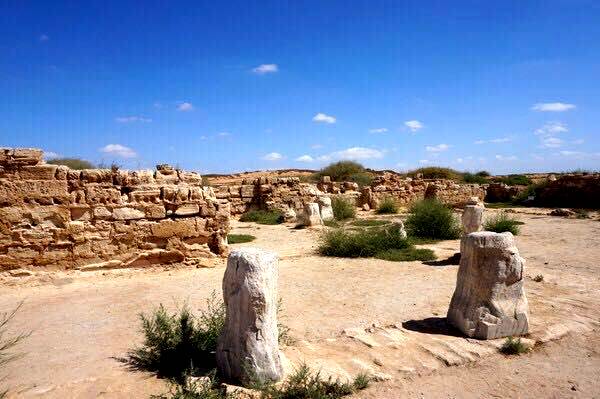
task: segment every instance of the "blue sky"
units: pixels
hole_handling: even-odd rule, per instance
[[[370,167],[404,170],[426,165],[442,165],[464,170],[487,170],[496,173],[600,168],[600,2],[575,0],[519,1],[260,1],[256,2],[154,1],[6,1],[0,5],[0,146],[42,147],[49,155],[76,156],[96,162],[116,162],[128,168],[144,168],[166,162],[205,173],[294,167],[315,169],[336,159],[355,158]]]

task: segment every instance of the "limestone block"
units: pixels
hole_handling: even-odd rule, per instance
[[[461,220],[462,220],[463,232],[466,235],[471,233],[476,232],[481,230],[482,226],[484,207],[479,205],[467,205],[464,209]]]
[[[146,218],[151,219],[162,219],[166,217],[166,210],[164,205],[160,204],[142,204],[141,207],[143,208]]]
[[[130,220],[141,219],[145,217],[145,213],[142,211],[134,208],[128,207],[124,207],[120,208],[113,208],[113,218],[116,220]]]
[[[159,188],[154,188],[152,189],[143,189],[131,191],[128,196],[130,202],[141,203],[160,203],[161,191]]]
[[[200,174],[196,172],[179,170],[178,173],[180,181],[190,184],[201,184],[202,182],[202,178]]]
[[[109,205],[117,205],[122,203],[121,198],[121,192],[115,186],[109,185],[111,186],[97,184],[95,183],[85,184],[85,193],[86,203],[92,205],[108,204]]]
[[[395,218],[391,220],[392,229],[393,228],[399,229],[398,230],[399,234],[401,238],[405,239],[407,238],[407,234],[403,221],[399,218]]]
[[[80,206],[82,205],[72,205],[70,208],[71,218],[72,220],[77,221],[87,221],[91,220],[93,216],[92,211],[92,209],[86,205]]]
[[[331,198],[327,197],[320,197],[319,196],[318,201],[320,207],[320,211],[321,219],[324,221],[332,220],[334,219],[334,215],[332,205]]]
[[[300,219],[300,224],[307,226],[314,226],[323,225],[323,221],[321,217],[318,203],[305,203],[302,215]]]
[[[68,203],[70,197],[68,192],[68,188],[66,181],[54,180],[31,180],[21,181],[0,179],[0,202],[10,203],[14,204],[33,201],[43,205],[50,205],[54,203]]]
[[[200,211],[199,205],[195,203],[186,203],[188,204],[183,204],[177,207],[175,211],[174,212],[175,215],[182,216],[186,216],[198,214]]]
[[[81,173],[80,179],[86,183],[103,183],[112,185],[113,181],[112,174],[113,176],[112,169],[83,169]]]
[[[225,378],[245,382],[255,378],[264,381],[278,381],[283,375],[282,361],[278,343],[277,302],[278,259],[276,254],[256,248],[248,247],[231,252],[229,256],[223,280],[223,293],[226,310],[226,318],[224,327],[218,341],[216,356],[218,369]]]
[[[161,238],[167,238],[175,236],[180,237],[193,237],[198,235],[195,218],[183,218],[185,219],[169,220],[163,220],[151,226],[151,232],[153,236]]]
[[[177,184],[179,181],[179,177],[177,173],[171,166],[167,165],[157,165],[157,169],[155,173],[154,177],[157,183],[164,184]]]
[[[25,166],[19,169],[19,177],[24,180],[54,180],[55,176],[58,166],[56,165],[44,164],[39,165]]]
[[[283,217],[285,222],[293,222],[297,220],[297,215],[294,209],[290,207],[287,207],[283,212]]]
[[[174,250],[167,250],[158,248],[147,251],[141,253],[137,255],[131,260],[124,264],[125,267],[145,267],[158,264],[168,264],[175,263],[183,261],[185,257],[180,251]]]
[[[254,195],[254,185],[243,185],[242,184],[240,194],[241,192],[241,197],[246,198],[253,197]]]
[[[9,152],[9,165],[13,166],[36,165],[42,161],[43,151],[38,149],[28,148],[15,148]]]
[[[475,232],[464,237],[461,246],[462,251],[456,286],[447,315],[448,322],[470,337],[481,339],[491,339],[526,334],[528,330],[528,305],[523,286],[523,271],[524,259],[520,257],[511,233]]]

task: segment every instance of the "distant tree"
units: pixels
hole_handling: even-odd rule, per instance
[[[63,165],[75,170],[89,169],[93,169],[95,166],[90,162],[82,159],[74,158],[54,158],[56,159],[51,159],[47,161],[48,164],[59,165]]]
[[[332,180],[340,182],[345,181],[352,181],[357,183],[362,186],[370,184],[372,178],[372,174],[368,172],[362,164],[352,161],[340,161],[328,165],[315,174],[318,179],[322,176],[330,176]]]

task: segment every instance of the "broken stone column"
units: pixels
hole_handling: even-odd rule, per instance
[[[334,213],[333,211],[331,198],[327,197],[319,197],[318,199],[320,207],[320,215],[322,220],[324,221],[333,220],[334,218]]]
[[[323,225],[323,221],[321,217],[318,203],[305,203],[304,208],[300,222],[301,225],[308,226],[314,226]]]
[[[471,233],[476,232],[481,230],[482,226],[484,207],[480,205],[466,205],[463,212],[462,216],[462,220],[463,232],[466,235]]]
[[[523,286],[523,271],[524,259],[520,257],[511,233],[475,232],[463,237],[461,244],[462,250],[455,291],[450,304],[447,316],[448,322],[470,337],[481,339],[489,339],[526,334],[528,330],[528,305]]]
[[[245,382],[257,379],[263,381],[278,381],[283,375],[282,363],[278,345],[277,300],[278,259],[277,254],[252,247],[232,251],[229,256],[223,280],[223,292],[226,309],[226,317],[225,324],[218,341],[216,354],[217,366],[220,372],[226,379]]]

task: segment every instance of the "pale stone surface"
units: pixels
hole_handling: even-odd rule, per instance
[[[462,221],[463,231],[465,235],[475,232],[480,231],[482,226],[484,207],[479,205],[467,205],[464,209],[462,216]]]
[[[292,222],[296,221],[297,217],[295,210],[290,207],[289,207],[285,209],[283,213],[284,220],[287,222]]]
[[[403,223],[402,219],[398,218],[394,218],[391,222],[392,222],[392,226],[397,227],[399,230],[399,234],[403,239],[407,238],[407,233],[405,229],[404,223]]]
[[[334,219],[334,213],[333,211],[331,198],[327,197],[319,197],[318,202],[319,200],[321,220],[325,221],[332,220]]]
[[[323,225],[323,221],[321,217],[318,203],[306,203],[301,217],[300,224],[306,226],[316,226]]]
[[[218,341],[216,356],[218,369],[225,378],[245,382],[253,378],[275,381],[281,379],[283,372],[281,356],[279,351],[277,319],[277,301],[278,259],[275,253],[251,247],[247,247],[232,252],[229,256],[223,280],[223,292],[226,309],[226,318],[224,327]]]
[[[523,271],[524,259],[520,257],[511,233],[475,232],[464,237],[461,244],[462,251],[456,286],[447,315],[448,322],[470,337],[481,339],[492,339],[501,337],[522,335],[528,333],[528,305],[523,286]]]

